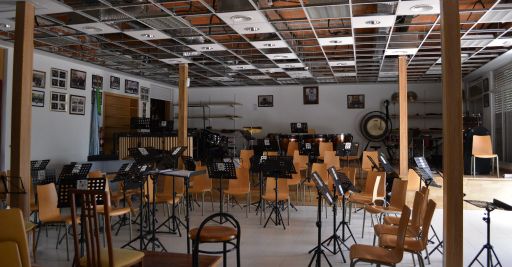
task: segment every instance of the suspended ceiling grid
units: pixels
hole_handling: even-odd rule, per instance
[[[424,81],[441,80],[440,1],[428,0],[396,1],[354,0],[290,0],[286,1],[266,0],[195,0],[191,1],[137,0],[32,0],[36,7],[35,48],[166,83],[178,85],[178,63],[189,63],[191,86],[272,85],[397,81],[397,56],[404,55],[409,56],[408,71],[410,81]],[[459,2],[460,14],[462,73],[466,75],[491,60],[509,50],[512,43],[512,0],[463,0]],[[0,2],[0,39],[13,41],[15,0]]]

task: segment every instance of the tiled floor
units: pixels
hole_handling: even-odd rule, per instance
[[[242,233],[241,240],[241,250],[242,266],[306,266],[312,256],[306,252],[316,245],[317,230],[315,226],[316,216],[316,207],[308,206],[299,206],[297,211],[291,210],[291,222],[285,231],[279,226],[270,225],[265,229],[259,223],[259,217],[253,211],[249,214],[249,218],[245,218],[245,211],[235,208],[233,213],[241,223]],[[466,267],[485,242],[485,224],[482,220],[484,213],[478,210],[465,210],[464,215],[464,258]],[[512,238],[512,227],[509,223],[512,219],[512,212],[494,211],[492,215],[492,241],[503,266],[512,266],[512,255],[508,247]],[[42,232],[37,254],[38,264],[42,266],[71,266],[71,261],[66,261],[65,244],[60,245],[59,249],[55,249],[56,231],[50,228],[47,239]],[[371,244],[373,236],[373,231],[368,220],[364,239],[361,239],[362,221],[362,213],[353,214],[351,226],[358,243]],[[186,252],[186,238],[168,234],[159,234],[158,236],[168,251]],[[323,217],[323,237],[328,237],[332,232],[332,211],[329,210],[328,218]],[[127,226],[118,236],[114,236],[115,247],[119,247],[128,240]],[[442,210],[437,210],[434,219],[434,226],[438,233],[442,235]],[[333,256],[328,253],[328,258],[334,266],[350,266],[346,263],[343,263],[340,255]],[[191,226],[197,226],[204,217],[200,217],[200,210],[196,209],[191,215]],[[442,266],[442,256],[436,252],[431,258],[431,266]],[[412,257],[406,254],[400,266],[413,266]],[[232,252],[228,257],[228,266],[235,266],[235,256]],[[206,205],[207,215],[211,212],[210,205]],[[73,255],[73,250],[70,246],[70,254]],[[344,251],[346,257],[349,251]],[[323,265],[328,266],[324,261]],[[286,212],[284,216],[286,222]]]

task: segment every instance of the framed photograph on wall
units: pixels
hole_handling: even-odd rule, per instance
[[[92,75],[92,87],[93,89],[101,91],[103,88],[103,77],[99,75]]]
[[[69,113],[75,115],[85,115],[85,106],[86,98],[85,96],[71,95],[70,94],[69,109]]]
[[[347,108],[350,109],[364,109],[365,107],[365,95],[363,94],[360,94],[356,95],[347,95]]]
[[[110,89],[119,90],[120,90],[120,78],[115,76],[110,76]]]
[[[319,97],[318,86],[306,86],[308,87],[303,87],[303,102],[305,105],[308,104],[318,104],[319,102]]]
[[[125,82],[125,93],[130,94],[138,95],[139,93],[139,83],[138,81],[134,81],[126,79]]]
[[[140,93],[140,97],[141,101],[145,102],[149,102],[150,89],[146,87],[140,87],[141,92]]]
[[[51,70],[51,87],[61,89],[67,89],[66,83],[67,81],[67,71],[59,69],[53,68]]]
[[[33,70],[33,78],[32,87],[37,88],[45,88],[46,80],[46,72],[35,70]]]
[[[66,93],[54,92],[52,90],[51,94],[50,103],[50,109],[51,111],[62,112],[66,112],[67,108],[67,95]]]
[[[70,81],[70,88],[85,90],[86,84],[86,72],[78,70],[72,69],[71,68]]]
[[[33,90],[32,93],[32,106],[39,107],[44,107],[45,93],[44,91]]]
[[[273,107],[273,95],[258,95],[258,107]]]

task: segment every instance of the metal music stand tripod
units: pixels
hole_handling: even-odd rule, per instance
[[[314,182],[317,188],[318,195],[317,198],[318,199],[317,206],[317,219],[316,223],[317,229],[317,245],[307,253],[315,252],[314,253],[307,267],[310,267],[314,261],[315,263],[315,267],[321,267],[321,257],[323,256],[330,267],[332,267],[332,265],[325,254],[322,248],[323,246],[321,239],[322,217],[321,211],[322,209],[322,196],[330,206],[334,203],[334,198],[331,193],[327,185],[323,181],[317,172],[313,172],[311,175]]]
[[[468,267],[472,267],[473,263],[478,262],[482,266],[491,267],[498,266],[502,267],[503,266],[500,261],[491,243],[490,234],[490,227],[491,223],[490,214],[493,210],[499,209],[501,210],[512,211],[512,206],[509,205],[496,199],[493,199],[493,202],[480,201],[476,200],[463,200],[479,208],[484,208],[486,211],[485,215],[487,216],[482,219],[486,222],[487,228],[487,240],[477,255],[472,260]],[[486,258],[486,265],[482,264],[482,262],[478,259],[485,250],[487,255]],[[496,264],[493,263],[494,259],[496,260]]]
[[[279,207],[278,194],[278,179],[291,179],[293,173],[295,173],[295,169],[293,163],[293,158],[288,156],[270,156],[264,161],[263,166],[262,172],[264,177],[275,177],[275,199],[272,205],[272,210],[267,219],[264,225],[264,229],[271,220],[276,226],[282,224],[284,230],[286,227]],[[271,218],[273,213],[275,215],[275,219]]]
[[[207,164],[208,175],[212,179],[219,179],[220,203],[219,201],[220,207],[220,213],[224,213],[223,210],[223,179],[237,179],[236,175],[236,171],[235,167],[234,162],[211,162]]]

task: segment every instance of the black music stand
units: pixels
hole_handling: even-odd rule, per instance
[[[39,184],[38,181],[41,180],[45,180],[46,177],[41,177],[40,173],[42,172],[40,171],[45,171],[50,161],[48,158],[47,160],[43,160],[31,161],[31,170],[32,182],[35,184]]]
[[[308,124],[305,122],[295,122],[290,124],[291,128],[291,133],[307,133],[308,131]]]
[[[179,159],[187,149],[187,146],[176,146],[178,147],[174,147],[169,151],[163,151],[162,156],[160,160],[157,165],[158,170],[159,169],[174,169],[178,168],[178,163]]]
[[[486,211],[485,215],[487,216],[482,219],[486,222],[487,230],[487,240],[477,255],[472,260],[468,267],[472,267],[473,263],[478,262],[481,266],[485,265],[478,259],[485,249],[487,255],[486,262],[486,267],[503,266],[500,261],[491,243],[490,234],[490,227],[491,223],[490,214],[493,210],[499,209],[501,210],[512,211],[512,206],[505,203],[496,199],[493,199],[493,202],[480,201],[476,200],[464,200],[464,201],[473,205],[480,208],[484,208]],[[497,262],[495,265],[493,262],[493,256]]]
[[[382,167],[386,173],[386,200],[389,201],[392,188],[393,181],[395,178],[400,179],[400,177],[388,160],[387,160],[382,152],[380,152],[378,157]]]
[[[7,202],[8,196],[7,198],[8,195],[12,195],[25,194],[26,192],[21,177],[9,176],[3,175],[1,176],[0,177],[0,195],[5,195],[6,197],[5,199]],[[7,203],[4,203],[4,204],[0,206],[0,208],[4,208],[2,206],[7,206]]]
[[[277,151],[279,152],[280,151],[280,147],[278,142],[276,139],[272,139],[267,138],[263,139],[258,139],[257,142],[257,146],[262,152]],[[256,150],[255,153],[256,155]]]
[[[345,143],[341,143],[337,144],[336,149],[336,156],[337,156],[341,157],[339,158],[346,157],[347,165],[348,168],[350,165],[349,156],[351,155],[352,151],[352,143],[350,142],[343,142]]]
[[[64,165],[62,170],[59,176],[59,180],[58,182],[59,184],[61,180],[66,179],[78,180],[82,179],[86,179],[89,172],[92,166],[92,163],[72,163],[70,164]]]
[[[269,156],[264,162],[262,167],[262,175],[265,177],[275,177],[275,201],[272,206],[272,210],[268,217],[264,225],[264,229],[270,220],[272,220],[276,226],[282,224],[284,230],[286,228],[279,208],[278,201],[278,178],[287,179],[292,179],[292,173],[295,173],[295,169],[293,163],[293,158],[289,156]],[[272,214],[275,214],[275,219],[272,219]]]
[[[262,214],[264,214],[260,211],[263,210],[263,198],[262,198],[264,186],[263,185],[263,178],[262,171],[264,168],[263,163],[264,165],[264,162],[267,158],[267,156],[262,155],[258,156],[254,155],[251,159],[251,166],[250,168],[253,173],[256,172],[258,173],[259,182],[258,187],[259,185],[259,200],[251,204],[256,204],[257,202],[256,210],[256,214],[260,213],[260,224],[262,224]]]
[[[152,147],[139,147],[135,148],[130,148],[128,149],[129,153],[130,156],[134,158],[135,162],[140,165],[147,164],[145,165],[150,165],[154,166],[161,156],[161,154],[157,150]]]
[[[321,267],[321,257],[323,256],[330,267],[332,267],[332,265],[325,254],[322,248],[323,246],[321,239],[322,215],[321,216],[322,204],[322,196],[330,206],[334,203],[334,197],[331,193],[327,185],[323,182],[322,178],[317,172],[313,172],[311,175],[314,182],[317,188],[318,195],[317,198],[318,199],[317,206],[317,219],[316,223],[317,229],[317,246],[310,250],[308,253],[315,251],[308,265],[308,267],[312,265],[313,261],[315,261],[315,267]],[[344,257],[342,253],[343,259]]]
[[[208,175],[212,179],[219,179],[220,202],[220,213],[223,213],[223,179],[236,179],[236,171],[235,167],[234,162],[211,162],[207,164]]]

